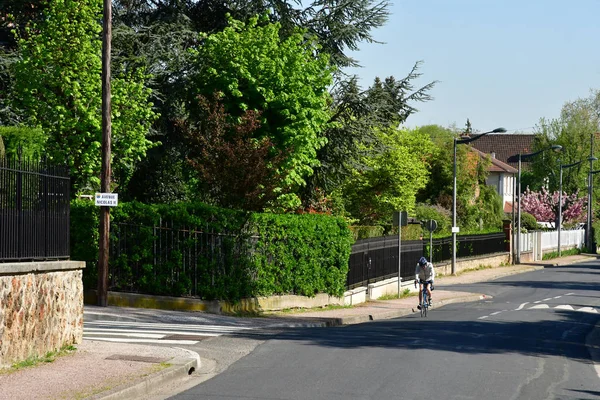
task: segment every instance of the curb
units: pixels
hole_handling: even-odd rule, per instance
[[[358,324],[372,321],[383,320],[402,317],[412,314],[415,312],[412,308],[403,308],[395,310],[373,314],[365,314],[346,317],[327,317],[315,318],[313,322],[294,324],[281,324],[282,327],[335,327]],[[448,304],[479,301],[485,299],[491,299],[491,296],[483,294],[474,294],[442,300],[434,303],[434,307],[441,307]]]
[[[140,380],[137,380],[132,383],[127,383],[105,392],[86,398],[90,400],[124,400],[148,397],[161,386],[178,380],[190,374],[199,368],[201,364],[199,355],[191,351],[185,350],[192,354],[192,358],[182,357],[175,358],[169,362],[173,366],[144,377]]]

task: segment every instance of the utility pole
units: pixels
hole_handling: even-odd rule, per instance
[[[101,192],[106,193],[110,192],[111,171],[111,57],[112,15],[112,4],[111,0],[103,0],[103,36],[102,59],[102,154],[101,177]],[[98,290],[97,305],[106,307],[108,303],[108,273],[109,251],[110,217],[110,207],[101,205],[100,210],[99,239],[98,280]]]

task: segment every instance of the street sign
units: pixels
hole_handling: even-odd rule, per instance
[[[459,233],[460,229],[459,227],[452,227],[451,230],[452,233]]]
[[[396,226],[400,225],[401,226],[407,226],[408,224],[408,218],[407,211],[402,211],[400,212],[394,212],[393,217],[393,225]]]
[[[118,193],[96,193],[95,196],[95,205],[98,206],[108,206],[113,207],[118,205]]]
[[[436,220],[428,220],[426,225],[428,230],[431,232],[434,232],[437,228],[438,225]]]

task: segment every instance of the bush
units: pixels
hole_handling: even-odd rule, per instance
[[[529,231],[533,231],[537,229],[538,229],[537,221],[535,217],[533,215],[526,212],[521,212],[521,228],[526,230]]]
[[[421,221],[432,220],[430,219],[436,220],[438,227],[434,233],[435,234],[447,234],[451,232],[452,221],[451,220],[451,212],[443,207],[437,205],[433,206],[424,204],[418,204],[415,211],[417,220]],[[425,228],[425,231],[428,235],[428,232]]]
[[[353,240],[350,231],[343,219],[322,215],[283,215],[250,213],[222,209],[199,203],[179,203],[172,205],[149,205],[135,202],[121,204],[111,210],[111,257],[109,275],[111,290],[116,290],[161,295],[194,296],[206,299],[219,299],[236,300],[247,297],[292,294],[311,296],[321,292],[341,296],[345,288],[349,257]],[[98,223],[99,211],[90,201],[72,201],[71,216],[72,259],[85,260],[88,266],[84,271],[84,285],[88,290],[97,286]],[[191,254],[197,254],[195,261],[190,261]]]
[[[5,151],[7,155],[16,155],[18,148],[21,147],[23,152],[23,156],[27,158],[41,158],[44,154],[44,147],[46,142],[47,136],[38,128],[7,126],[0,126],[0,142],[3,142]],[[0,148],[0,155],[2,152]]]
[[[352,233],[354,240],[366,239],[368,238],[379,237],[384,235],[384,226],[349,226]]]

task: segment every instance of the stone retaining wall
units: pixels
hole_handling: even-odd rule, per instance
[[[0,367],[5,367],[34,356],[42,356],[51,351],[57,350],[66,345],[81,343],[83,334],[83,290],[82,273],[85,263],[73,261],[53,261],[55,262],[0,263]]]

